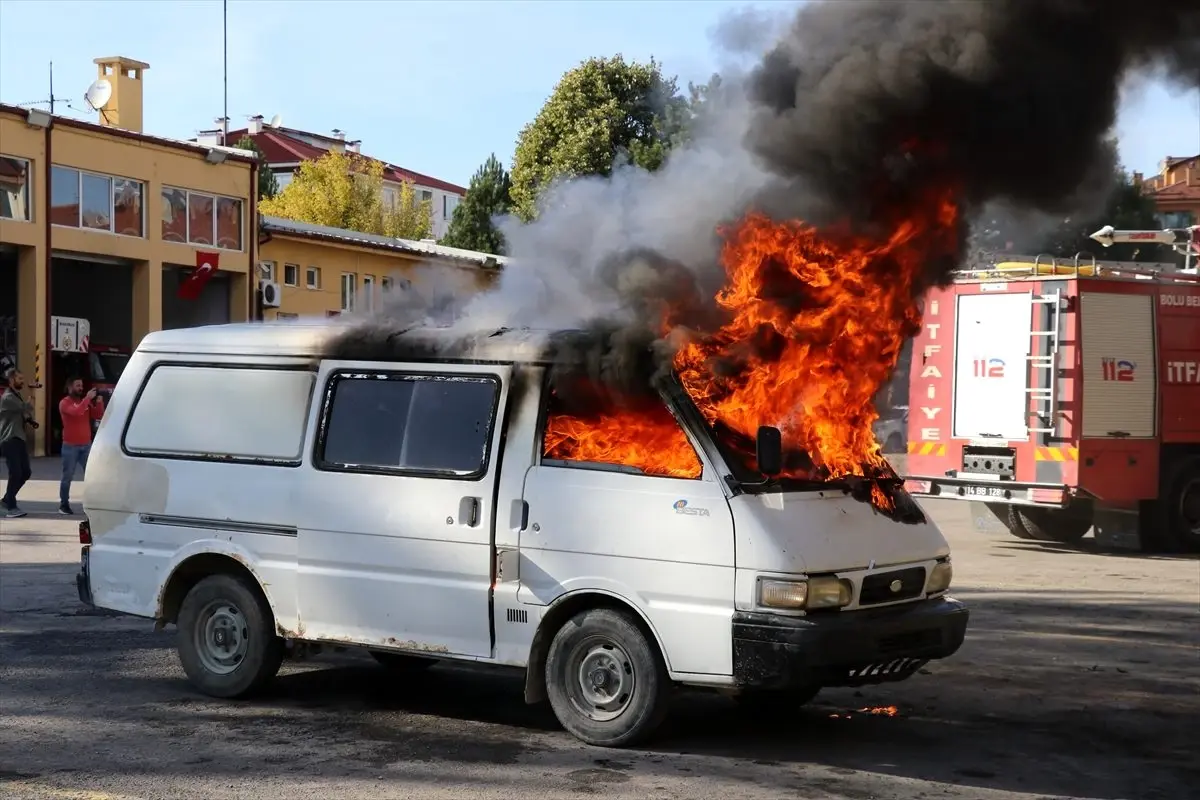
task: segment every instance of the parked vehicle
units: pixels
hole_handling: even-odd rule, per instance
[[[542,431],[554,403],[545,356],[558,333],[507,330],[478,340],[468,357],[430,357],[455,335],[452,329],[416,330],[396,339],[427,355],[407,361],[345,361],[326,357],[334,324],[289,322],[160,331],[144,337],[120,378],[93,446],[85,494],[79,596],[84,603],[177,625],[179,658],[193,685],[215,697],[252,693],[275,675],[282,658],[330,645],[363,647],[388,667],[412,672],[441,660],[524,667],[526,701],[549,700],[564,728],[588,744],[621,747],[648,736],[663,718],[673,685],[723,690],[761,708],[794,709],[824,688],[906,680],[930,660],[951,656],[963,642],[969,611],[947,593],[952,573],[948,544],[934,523],[897,523],[848,495],[843,486],[774,480],[780,459],[778,431],[760,431],[758,461],[767,476],[734,464],[675,381],[664,382],[661,396],[703,464],[698,479],[651,476],[627,466],[546,459]]]
[[[948,287],[932,290],[925,299],[924,326],[913,347],[910,392],[916,411],[910,418],[906,485],[914,495],[972,501],[980,504],[975,519],[998,518],[1015,537],[1042,542],[1076,542],[1094,528],[1096,535],[1131,543],[1145,551],[1200,551],[1200,292],[1200,276],[1169,264],[1105,262],[1012,256],[988,268],[961,272]],[[1196,231],[1134,232],[1105,229],[1094,238],[1122,241],[1200,241]]]

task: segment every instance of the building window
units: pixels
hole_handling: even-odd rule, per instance
[[[363,309],[369,313],[374,310],[374,277],[369,275],[365,275],[362,280],[363,300],[364,298]]]
[[[66,167],[52,166],[50,223],[57,225],[116,233],[120,235],[140,237],[144,236],[143,197],[144,185],[138,181],[82,171]]]
[[[429,190],[422,190],[420,194],[420,203],[428,202],[432,205],[433,192]]]
[[[1196,224],[1195,219],[1195,215],[1192,211],[1186,211],[1164,212],[1160,212],[1157,216],[1159,222],[1164,229],[1171,228],[1186,228]]]
[[[296,264],[284,264],[284,285],[294,287],[298,286],[298,282],[299,266]]]
[[[210,246],[222,249],[240,251],[243,247],[243,200],[164,186],[162,190],[162,237],[164,241]]]
[[[467,480],[477,479],[486,473],[500,382],[492,376],[377,373],[366,376],[337,374],[330,381],[315,461],[319,469],[379,472]]]
[[[442,205],[443,217],[448,219],[449,213],[449,196],[443,193],[442,200],[443,200]]]
[[[0,156],[0,218],[27,221],[31,221],[30,196],[30,161],[16,157]]]
[[[265,280],[270,281],[275,281],[275,263],[271,261],[262,261],[260,264],[260,277]]]
[[[320,268],[311,266],[306,269],[306,287],[309,289],[320,289]]]
[[[341,276],[341,311],[350,312],[354,310],[355,304],[356,276],[352,273],[343,273]]]
[[[397,196],[395,188],[385,187],[383,190],[383,199],[385,207],[389,209],[394,209],[397,204]]]
[[[392,287],[392,278],[388,276],[383,276],[380,280],[380,285],[381,293],[385,295],[391,291]]]

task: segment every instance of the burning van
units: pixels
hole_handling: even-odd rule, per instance
[[[330,646],[362,648],[387,667],[410,675],[439,661],[524,667],[526,700],[548,699],[563,726],[582,741],[601,746],[626,746],[650,734],[665,715],[672,687],[684,685],[727,692],[758,708],[795,708],[827,687],[904,681],[930,661],[954,655],[964,639],[969,611],[948,594],[952,574],[948,542],[902,489],[899,478],[880,469],[832,477],[784,446],[776,418],[759,419],[753,436],[708,418],[686,371],[664,371],[638,396],[603,390],[569,362],[588,334],[506,329],[467,338],[453,328],[420,328],[388,335],[386,353],[331,347],[339,329],[333,322],[218,326],[151,333],[142,340],[121,377],[91,453],[78,589],[84,603],[177,625],[179,657],[193,685],[215,697],[245,696],[273,678],[283,660]]]

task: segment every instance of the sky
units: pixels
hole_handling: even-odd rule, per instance
[[[536,114],[563,73],[590,56],[621,54],[633,60],[657,59],[681,84],[703,81],[729,63],[714,44],[714,30],[725,17],[749,4],[722,0],[620,0],[512,2],[356,0],[228,0],[228,112],[233,127],[243,127],[248,115],[281,116],[285,126],[326,134],[336,127],[362,142],[363,152],[463,186],[491,152],[509,165],[518,133]],[[215,125],[223,110],[222,0],[0,0],[0,102],[25,104],[49,98],[51,61],[55,96],[62,99],[55,112],[95,120],[82,95],[97,76],[93,58],[119,55],[150,63],[146,78],[144,132],[185,139]],[[1130,83],[1118,127],[1123,161],[1129,169],[1152,174],[1163,157],[1200,154],[1200,93],[1175,91],[1148,79]],[[796,2],[776,0],[758,6],[782,13]]]

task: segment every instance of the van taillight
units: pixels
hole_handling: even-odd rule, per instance
[[[85,519],[78,524],[78,535],[80,544],[88,545],[92,544],[92,538],[89,521]]]

